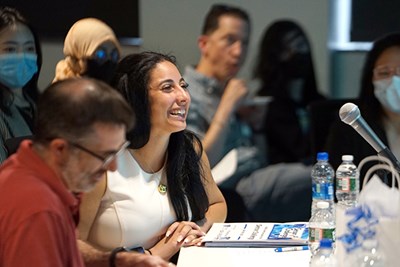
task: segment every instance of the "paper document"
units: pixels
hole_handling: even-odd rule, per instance
[[[206,235],[203,240],[205,246],[230,247],[267,247],[308,245],[308,224],[304,222],[282,223],[265,223],[251,222],[249,223],[214,223]]]
[[[226,154],[224,158],[222,158],[218,164],[214,166],[214,167],[211,171],[214,179],[217,184],[220,184],[228,178],[235,172],[237,167],[238,157],[237,149],[233,149],[227,154]]]

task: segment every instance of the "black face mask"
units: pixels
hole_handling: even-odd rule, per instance
[[[311,64],[310,55],[308,54],[294,54],[288,61],[284,62],[283,61],[284,70],[288,77],[293,78],[304,78],[310,73],[311,69]]]
[[[104,81],[104,82],[109,83],[111,82],[117,66],[117,63],[110,60],[105,61],[104,63],[100,63],[97,61],[93,59],[88,59],[87,62],[87,69],[85,73],[84,74],[89,77]]]

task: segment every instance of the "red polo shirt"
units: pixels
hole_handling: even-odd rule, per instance
[[[23,141],[18,151],[0,166],[0,267],[6,267],[13,266],[17,267],[28,266],[55,267],[59,266],[78,267],[84,266],[81,256],[77,248],[74,217],[78,210],[78,200],[65,186],[61,180],[33,150],[31,141]]]

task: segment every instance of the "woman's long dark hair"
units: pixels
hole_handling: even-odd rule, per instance
[[[40,43],[39,39],[34,29],[29,23],[16,9],[9,7],[0,7],[0,31],[13,26],[18,23],[25,25],[29,28],[33,35],[34,39],[37,57],[37,63],[38,71],[33,76],[29,82],[23,87],[23,93],[32,99],[36,103],[38,99],[39,93],[38,84],[37,86],[40,71],[42,63],[42,55]],[[4,85],[0,84],[0,108],[5,114],[10,115],[9,107],[13,101],[13,94],[10,88],[9,88]]]
[[[189,220],[188,207],[188,202],[192,212],[192,220],[196,221],[204,218],[209,205],[209,201],[205,189],[203,171],[201,167],[201,157],[203,150],[201,143],[194,133],[186,130],[171,134],[168,146],[168,153],[166,165],[166,172],[169,196],[179,221],[185,220]],[[130,148],[137,149],[142,147],[148,142],[151,130],[149,97],[148,92],[151,72],[159,63],[167,61],[176,65],[174,57],[154,52],[141,52],[143,53],[128,55],[119,62],[112,84],[124,97],[132,107],[136,115],[136,126],[127,134],[127,138],[131,143]],[[195,147],[199,148],[197,153]]]
[[[310,48],[307,36],[299,25],[293,21],[289,20],[279,20],[274,22],[269,26],[266,29],[259,47],[259,52],[253,73],[253,77],[261,80],[262,86],[259,94],[281,98],[289,98],[287,90],[287,82],[290,80],[285,69],[285,63],[281,58],[282,53],[287,49],[286,38],[287,34],[291,32],[296,32],[305,38]],[[309,70],[306,77],[304,87],[308,90],[303,90],[302,100],[301,104],[305,106],[312,101],[321,98],[321,96],[317,90],[315,75],[310,51],[307,59],[309,62]]]
[[[400,32],[395,32],[384,36],[380,38],[375,41],[372,48],[367,55],[365,61],[362,72],[361,81],[360,85],[361,85],[359,97],[359,103],[362,114],[363,114],[370,119],[382,125],[382,120],[381,120],[384,115],[383,107],[375,96],[374,93],[373,76],[373,72],[376,62],[381,55],[384,51],[391,47],[396,47],[400,48]]]

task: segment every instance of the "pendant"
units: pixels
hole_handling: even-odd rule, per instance
[[[161,183],[160,183],[158,187],[158,189],[159,193],[164,194],[167,192],[167,186]]]

